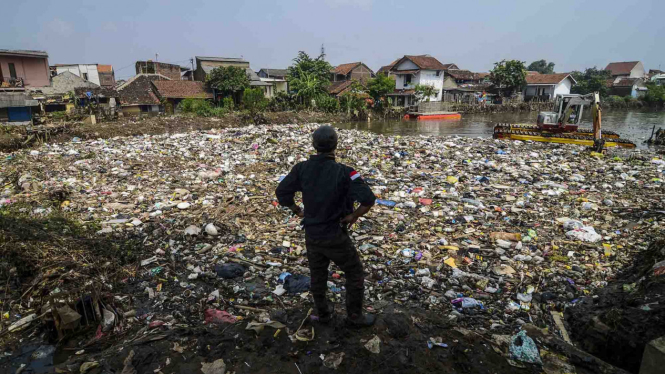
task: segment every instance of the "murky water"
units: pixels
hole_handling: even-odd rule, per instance
[[[403,120],[360,122],[337,123],[335,126],[348,129],[368,130],[380,134],[389,134],[412,135],[420,134],[433,135],[456,135],[474,137],[491,137],[493,132],[493,124],[498,123],[525,123],[536,124],[537,112],[524,113],[470,114],[463,114],[461,120],[437,120],[409,121]],[[665,112],[605,110],[602,117],[602,128],[614,131],[620,134],[622,138],[631,140],[640,148],[647,147],[643,143],[651,134],[653,126],[665,128]],[[588,128],[592,127],[590,116],[584,116],[581,127]]]

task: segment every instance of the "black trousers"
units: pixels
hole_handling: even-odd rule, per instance
[[[306,237],[307,256],[311,273],[311,290],[319,314],[325,314],[329,311],[326,296],[328,276],[330,261],[334,262],[345,274],[346,301],[347,313],[350,316],[362,314],[362,308],[364,293],[364,277],[362,264],[354,245],[346,230],[341,230],[335,238],[323,240]]]

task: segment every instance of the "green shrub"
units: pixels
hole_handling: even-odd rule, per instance
[[[283,111],[295,110],[297,106],[297,102],[295,97],[285,92],[278,92],[269,100],[267,108],[270,111],[276,112]]]
[[[233,111],[235,107],[235,103],[232,97],[225,97],[222,101],[222,107],[229,112]]]
[[[268,100],[265,98],[263,90],[259,88],[253,89],[248,88],[244,90],[243,99],[242,101],[244,109],[248,110],[252,115],[265,110],[268,104]]]
[[[336,113],[340,111],[340,104],[338,100],[326,94],[319,96],[316,100],[317,109],[323,112],[328,113]]]

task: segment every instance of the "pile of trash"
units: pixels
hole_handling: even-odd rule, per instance
[[[47,245],[59,248],[58,256],[79,259],[52,266],[48,255],[37,256],[16,246],[0,267],[13,287],[3,303],[2,335],[34,329],[37,323],[47,324],[56,340],[83,326],[98,326],[90,341],[75,341],[72,351],[117,335],[125,339],[151,339],[166,329],[186,326],[246,324],[253,331],[285,332],[293,343],[315,341],[317,333],[303,322],[286,329],[283,311],[312,307],[302,221],[277,204],[273,193],[280,179],[296,164],[312,154],[311,135],[317,124],[234,128],[174,134],[71,141],[3,155],[0,167],[0,208],[42,222],[56,215],[74,224],[63,231],[81,230],[91,235],[62,250],[50,236]],[[390,136],[341,129],[337,160],[355,168],[378,196],[377,205],[352,228],[352,235],[366,270],[366,305],[369,312],[380,313],[392,305],[428,310],[444,317],[446,323],[484,334],[512,334],[527,323],[566,332],[559,312],[610,281],[634,256],[648,246],[647,238],[662,229],[663,160],[649,151],[610,150],[607,154],[591,153],[579,146],[454,137]],[[329,297],[343,310],[344,274],[333,265],[329,283]],[[101,260],[85,250],[88,241],[105,245]],[[125,334],[133,328],[141,333],[132,338]],[[444,343],[435,339],[426,343],[435,347]],[[539,362],[529,352],[528,362]],[[341,356],[328,359],[332,366]]]

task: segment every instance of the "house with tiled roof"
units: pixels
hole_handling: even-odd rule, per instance
[[[168,113],[172,113],[177,111],[178,105],[181,101],[188,98],[201,99],[213,99],[213,93],[203,82],[176,80],[157,80],[151,82],[155,89],[155,93],[161,102],[165,103],[165,111]]]
[[[63,73],[67,71],[99,86],[107,87],[111,87],[115,86],[115,79],[112,65],[90,64],[55,64],[50,67],[52,77]]]
[[[558,95],[565,95],[570,94],[572,86],[577,83],[570,73],[557,73],[553,74],[527,74],[526,79],[526,85],[523,92],[524,100],[528,101],[536,99],[543,100],[552,100]]]
[[[605,70],[610,71],[612,77],[615,83],[619,82],[620,79],[625,78],[643,78],[647,75],[643,64],[639,61],[631,61],[629,62],[611,62],[606,66]]]
[[[347,63],[338,65],[332,68],[330,77],[331,83],[328,89],[329,94],[335,97],[338,97],[345,92],[349,90],[354,81],[358,82],[363,85],[371,78],[375,77],[375,73],[365,64],[361,62],[355,62],[351,63]]]
[[[648,90],[645,83],[644,79],[640,78],[629,78],[621,77],[614,81],[611,87],[610,86],[609,94],[623,97],[630,96],[636,98],[645,94]]]
[[[155,81],[170,81],[168,77],[158,74],[138,74],[128,80],[117,88],[118,93],[120,97],[120,103],[123,115],[154,115],[163,112],[163,106],[157,94],[157,90],[152,83]]]
[[[415,85],[426,85],[435,87],[436,94],[427,99],[430,101],[441,101],[444,76],[444,70],[450,68],[453,64],[445,65],[435,58],[429,55],[405,55],[392,63],[381,68],[380,72],[395,77],[396,86],[394,92],[388,95],[393,105],[406,107],[417,104],[417,99],[415,95]]]
[[[288,71],[287,69],[280,69],[262,68],[256,73],[259,78],[262,82],[268,83],[271,85],[264,88],[265,96],[268,98],[270,98],[280,92],[288,93],[288,85],[286,77],[287,77]]]

